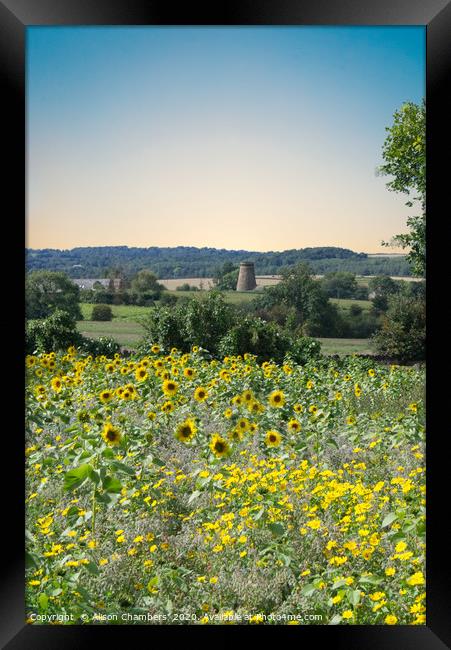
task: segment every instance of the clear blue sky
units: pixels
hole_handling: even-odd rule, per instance
[[[28,169],[27,246],[65,248],[86,245],[188,245],[269,250],[333,244],[367,252],[381,251],[380,241],[406,230],[405,196],[387,192],[384,178],[375,177],[375,168],[381,161],[381,148],[394,111],[405,101],[419,102],[425,94],[425,32],[423,27],[201,27],[197,28],[157,27],[32,27],[27,29],[27,103]]]

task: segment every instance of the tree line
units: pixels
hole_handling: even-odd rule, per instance
[[[243,250],[233,250],[187,247],[161,248],[157,247],[139,248],[120,246],[84,247],[68,250],[46,249],[26,249],[26,267],[28,271],[39,270],[63,271],[71,278],[106,278],[117,272],[129,279],[142,269],[150,270],[159,278],[213,277],[225,263],[238,264],[245,259],[254,262],[257,275],[278,275],[283,268],[305,261],[309,263],[314,273],[319,274],[335,271],[349,271],[361,275],[410,275],[410,268],[404,257],[373,257],[347,249],[336,247],[314,247],[276,252],[254,252]]]

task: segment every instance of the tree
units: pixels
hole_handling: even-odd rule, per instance
[[[389,299],[389,307],[383,319],[382,327],[375,335],[373,339],[377,352],[396,358],[402,361],[415,361],[424,360],[425,356],[426,332],[425,295],[414,298],[396,294]]]
[[[70,280],[64,272],[40,271],[33,271],[26,276],[26,317],[29,319],[40,319],[48,317],[57,309],[64,311],[76,320],[81,320],[82,316],[79,304],[79,287]]]
[[[339,325],[340,318],[335,305],[331,304],[327,296],[322,289],[320,282],[314,279],[311,273],[310,268],[306,263],[301,263],[282,271],[282,280],[278,285],[266,288],[262,296],[257,298],[255,302],[256,309],[264,309],[271,310],[276,305],[281,305],[287,308],[294,308],[296,316],[296,323],[302,334],[312,336],[334,336]],[[293,312],[287,310],[290,320],[293,326]]]
[[[358,286],[355,274],[344,271],[340,271],[327,273],[321,281],[321,285],[324,291],[329,297],[338,298],[354,298],[356,293],[358,290]]]
[[[410,248],[407,258],[411,265],[414,275],[425,276],[426,248],[425,236],[426,232],[426,141],[425,100],[418,105],[412,102],[404,103],[399,110],[394,113],[392,126],[386,128],[388,134],[385,140],[382,153],[384,164],[378,167],[377,174],[391,176],[392,180],[387,183],[387,188],[392,191],[408,194],[409,200],[405,203],[409,207],[413,207],[415,201],[420,210],[419,214],[408,216],[407,223],[410,233],[397,235],[392,240],[392,245],[399,245],[403,248]]]
[[[370,292],[374,294],[372,298],[373,306],[375,310],[380,312],[388,310],[388,303],[389,297],[399,292],[399,286],[393,279],[388,276],[377,276],[370,279],[368,284]]]
[[[158,282],[155,274],[148,270],[145,269],[138,272],[131,282],[131,293],[135,298],[137,304],[142,305],[152,304],[153,301],[159,298],[163,288]]]

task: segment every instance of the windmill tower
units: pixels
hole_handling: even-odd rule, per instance
[[[257,286],[255,276],[254,262],[241,262],[240,265],[236,291],[250,291],[256,289]]]

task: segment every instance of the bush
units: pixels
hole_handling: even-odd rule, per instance
[[[247,352],[256,355],[259,362],[271,360],[282,361],[291,344],[291,339],[282,329],[272,322],[269,323],[259,318],[247,317],[236,324],[222,337],[218,347],[218,351],[221,356],[242,355]]]
[[[57,309],[52,315],[45,319],[33,320],[29,320],[26,325],[26,347],[27,353],[48,353],[52,351],[64,350],[71,345],[77,346],[81,344],[83,338],[76,328],[76,322],[74,317],[65,311]]]
[[[120,346],[112,337],[100,337],[97,339],[87,338],[83,338],[77,347],[83,352],[95,356],[106,356],[110,358],[116,353],[120,351]]]
[[[189,291],[194,292],[192,291],[197,291],[200,289],[196,286],[194,285],[190,285],[187,283],[185,283],[181,285],[176,287],[176,291]]]
[[[177,302],[177,297],[172,294],[168,293],[162,293],[159,300],[160,305],[171,306],[175,305]]]
[[[212,290],[203,299],[193,298],[172,308],[158,305],[150,312],[148,316],[140,321],[146,331],[146,337],[143,344],[145,349],[149,344],[157,343],[165,349],[176,347],[181,350],[188,352],[193,345],[197,345],[209,350],[212,354],[216,354],[220,340],[233,324],[233,310],[231,306],[226,304],[222,296]]]
[[[80,297],[80,291],[78,286],[71,281],[65,273],[41,270],[29,273],[26,277],[26,315],[27,319],[45,319],[52,315],[56,310],[61,310],[67,312],[76,320],[82,319],[79,303]]]
[[[287,356],[296,363],[304,365],[314,359],[319,359],[321,356],[321,343],[318,341],[312,338],[304,336],[293,338]]]
[[[104,304],[98,304],[93,307],[91,317],[91,321],[111,321],[113,316],[111,306]]]
[[[389,299],[387,314],[383,318],[382,327],[373,337],[374,346],[377,352],[404,362],[425,360],[426,324],[425,302],[423,298],[414,299],[401,295]]]

